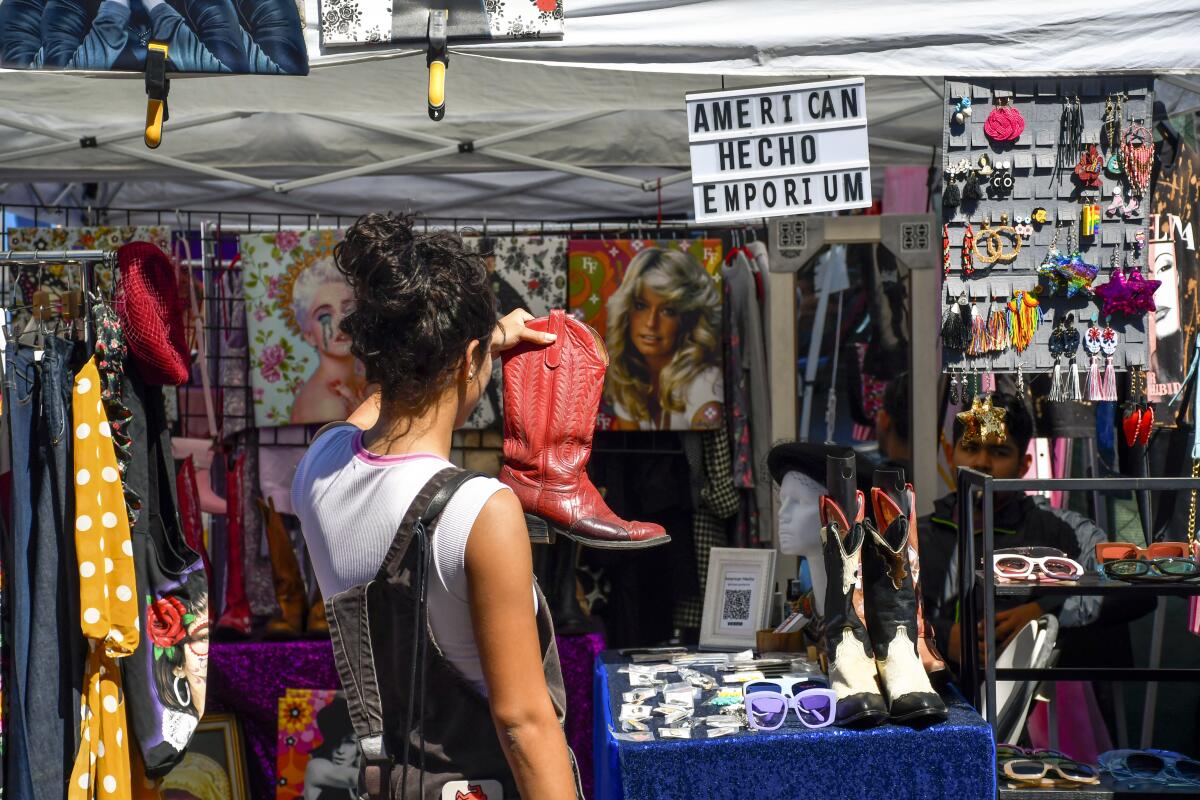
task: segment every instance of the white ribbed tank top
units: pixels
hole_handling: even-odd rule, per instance
[[[415,496],[432,476],[452,463],[434,454],[376,455],[364,449],[361,430],[347,424],[326,431],[310,447],[300,463],[292,485],[292,502],[300,521],[318,583],[325,598],[375,578],[398,527]],[[470,615],[464,552],[477,515],[496,491],[508,488],[493,478],[478,477],[465,482],[444,509],[432,535],[434,568],[430,577],[428,597],[429,619],[435,639],[448,660],[486,696],[486,692]]]

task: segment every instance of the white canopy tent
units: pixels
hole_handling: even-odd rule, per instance
[[[567,33],[562,41],[513,42],[451,48],[447,120],[435,124],[425,117],[423,51],[394,49],[352,53],[320,50],[316,0],[306,0],[311,69],[309,77],[198,77],[173,80],[163,146],[152,152],[140,143],[145,101],[138,76],[0,72],[0,202],[79,205],[79,184],[104,183],[97,206],[346,214],[379,207],[408,208],[434,217],[555,220],[687,215],[691,208],[683,93],[849,73],[866,75],[873,165],[934,163],[943,113],[941,75],[1040,75],[1151,71],[1176,84],[1168,99],[1173,109],[1200,106],[1200,81],[1185,76],[1200,71],[1200,2],[1167,1],[1150,8],[1112,2],[1080,8],[1028,2],[884,3],[855,0],[832,5],[770,0],[567,0]],[[96,148],[80,148],[81,137],[95,137]]]

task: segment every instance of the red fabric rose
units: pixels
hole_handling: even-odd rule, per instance
[[[546,13],[554,12],[557,8],[558,0],[535,0],[539,11]]]
[[[147,608],[147,630],[154,645],[163,648],[173,647],[182,641],[186,636],[186,630],[182,619],[186,611],[182,602],[174,596],[166,596],[157,600]]]

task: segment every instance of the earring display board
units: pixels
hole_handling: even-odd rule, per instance
[[[976,317],[1003,328],[996,343],[955,348],[943,334],[943,368],[950,371],[1022,372],[1031,376],[1073,356],[1086,367],[1090,354],[1086,346],[1088,327],[1111,328],[1104,352],[1117,370],[1147,365],[1146,313],[1136,310],[1115,312],[1095,290],[1117,277],[1120,282],[1145,276],[1149,169],[1153,159],[1152,120],[1152,77],[1091,78],[1087,79],[947,80],[943,143],[946,192],[943,196],[944,284],[942,291],[943,323],[956,306],[967,321],[967,341]],[[1079,332],[1074,353],[1063,353],[1062,337],[1051,337],[1057,330]],[[1014,342],[1023,336],[1028,340],[1019,351]]]

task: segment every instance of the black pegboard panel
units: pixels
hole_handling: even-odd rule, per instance
[[[1103,172],[1101,190],[1083,188],[1073,177],[1074,162],[1058,167],[1058,143],[1064,99],[1078,97],[1083,113],[1083,144],[1100,144],[1102,158],[1108,154],[1102,125],[1108,97],[1122,95],[1122,129],[1139,119],[1151,128],[1153,104],[1152,77],[969,80],[946,80],[943,132],[943,168],[948,171],[964,158],[972,168],[979,168],[979,157],[985,154],[994,166],[1009,161],[1014,184],[1010,195],[992,196],[985,189],[981,200],[942,210],[950,240],[950,269],[942,288],[942,311],[964,291],[982,312],[992,303],[1002,304],[1018,290],[1032,290],[1040,284],[1037,270],[1058,231],[1057,248],[1066,255],[1073,231],[1084,261],[1100,267],[1094,286],[1108,281],[1114,252],[1123,263],[1145,267],[1145,249],[1135,258],[1135,232],[1148,227],[1147,210],[1152,205],[1149,195],[1140,199],[1140,210],[1127,216],[1105,214],[1121,181]],[[972,358],[943,346],[943,367],[957,371],[967,367],[1009,373],[1021,366],[1028,375],[1054,367],[1047,345],[1055,322],[1072,315],[1081,332],[1092,318],[1103,320],[1099,299],[1082,293],[1072,298],[1050,292],[1044,280],[1040,302],[1044,317],[1033,344],[1020,355],[1012,348],[998,354]],[[962,245],[968,220],[977,238],[986,220],[997,227],[1005,214],[1011,226],[1017,219],[1031,216],[1036,207],[1046,208],[1047,223],[1034,227],[1014,261],[987,266],[976,260],[974,273],[965,276],[961,267]],[[1120,338],[1114,364],[1119,370],[1147,364],[1146,318],[1121,315],[1110,319]],[[1025,129],[1016,141],[996,143],[984,133],[985,122],[997,102],[1010,103],[1024,116]],[[1085,200],[1100,204],[1100,234],[1080,237],[1080,217]],[[961,97],[971,97],[973,113],[961,126],[953,123],[955,107]]]

